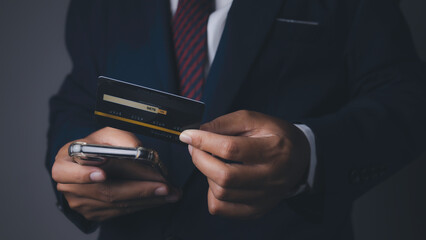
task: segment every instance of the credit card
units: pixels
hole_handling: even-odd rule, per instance
[[[178,140],[181,132],[187,129],[198,129],[200,125],[204,110],[204,103],[202,102],[165,92],[141,86],[102,76],[98,78],[97,100],[95,111],[95,119],[99,124],[128,131],[177,143],[182,143]]]

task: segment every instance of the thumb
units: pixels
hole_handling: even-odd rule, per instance
[[[110,145],[114,146],[127,147],[137,147],[142,145],[137,137],[132,133],[125,131],[109,127],[106,127],[95,132],[86,137],[83,141],[92,144]]]
[[[210,122],[204,124],[199,128],[202,130],[219,134],[224,135],[229,135],[234,136],[243,135],[256,129],[260,126],[257,126],[263,122],[258,120],[262,117],[262,114],[256,112],[244,110],[239,111],[233,112],[219,117],[215,119]]]
[[[68,148],[71,142],[61,148],[56,156],[51,172],[53,180],[58,183],[81,183],[79,184],[88,183],[101,182],[105,181],[106,177],[105,172],[101,169],[95,166],[86,166],[80,165],[74,162],[70,156],[68,156]]]

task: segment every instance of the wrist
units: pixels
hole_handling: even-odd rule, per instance
[[[316,170],[316,164],[317,160],[316,158],[315,137],[313,131],[307,126],[303,124],[295,124],[294,126],[298,128],[303,136],[303,140],[300,141],[302,146],[302,151],[305,151],[305,154],[302,154],[303,157],[307,153],[309,158],[308,163],[305,169],[304,168],[304,173],[295,186],[289,193],[286,198],[290,198],[304,193],[308,193],[313,187]]]

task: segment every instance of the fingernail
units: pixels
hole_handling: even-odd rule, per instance
[[[155,190],[155,195],[160,196],[167,196],[168,194],[167,188],[165,187],[160,187]]]
[[[190,144],[192,143],[192,139],[189,135],[184,132],[182,133],[181,133],[179,137],[180,141],[184,142],[185,143]]]
[[[101,173],[103,172],[96,171],[94,173],[93,171],[90,175],[90,180],[94,182],[101,182],[105,180],[105,178],[103,174]]]
[[[190,145],[188,145],[188,150],[191,156],[192,156],[193,147]]]
[[[179,195],[175,194],[174,194],[172,195],[171,195],[165,198],[165,201],[170,202],[177,202],[179,199]]]

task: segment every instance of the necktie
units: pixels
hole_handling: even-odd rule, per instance
[[[179,4],[173,19],[172,30],[173,28],[173,37],[180,81],[180,89],[181,95],[193,99],[200,100],[202,95],[202,88],[205,81],[205,76],[204,71],[207,59],[207,22],[212,9],[213,0],[179,0]]]

